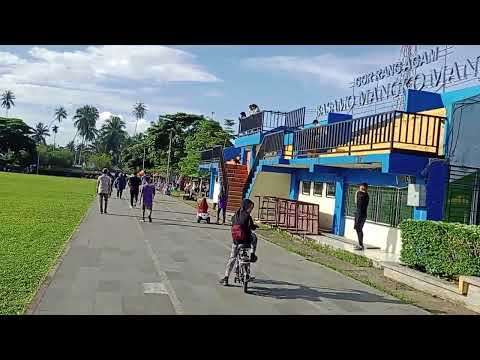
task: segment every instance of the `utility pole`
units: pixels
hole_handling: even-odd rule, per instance
[[[144,146],[143,158],[143,162],[142,169],[145,170],[145,144],[143,144]]]
[[[168,157],[167,164],[167,183],[169,183],[170,177],[170,158],[171,150],[172,134],[172,130],[170,130],[169,143]]]

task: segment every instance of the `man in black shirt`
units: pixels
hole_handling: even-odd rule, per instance
[[[368,187],[367,183],[363,183],[359,186],[359,190],[356,193],[356,207],[354,229],[356,230],[358,238],[359,245],[355,246],[355,250],[364,250],[363,239],[363,227],[365,222],[367,218],[367,211],[369,202]]]
[[[130,205],[132,208],[137,205],[136,204],[138,200],[139,188],[141,184],[141,179],[137,176],[137,172],[134,172],[133,176],[132,176],[128,179],[128,183],[130,190]],[[134,202],[135,199],[135,204]]]

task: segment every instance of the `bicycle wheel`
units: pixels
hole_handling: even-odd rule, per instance
[[[247,266],[245,265],[244,264],[242,268],[243,287],[244,293],[248,293],[248,278],[249,278]]]

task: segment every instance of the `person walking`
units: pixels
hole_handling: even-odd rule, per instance
[[[152,222],[152,217],[151,217],[153,209],[153,199],[155,195],[155,187],[152,183],[152,181],[150,177],[146,175],[144,181],[146,182],[142,185],[140,197],[142,203],[143,217],[143,222],[145,222],[145,210],[147,209],[149,210],[149,214],[148,216],[149,222]]]
[[[221,211],[223,216],[222,215],[223,220],[222,224],[224,225],[225,223],[226,213],[227,199],[226,195],[223,190],[222,188],[221,190],[218,199],[217,218],[217,222],[215,223],[219,224]]]
[[[363,182],[359,187],[359,189],[356,193],[356,197],[355,199],[356,203],[356,207],[354,227],[357,233],[358,239],[359,244],[353,249],[358,250],[364,250],[363,237],[363,227],[367,218],[367,211],[369,203],[368,184]]]
[[[108,199],[111,193],[112,189],[112,182],[110,177],[108,174],[108,169],[104,168],[103,170],[103,174],[98,177],[97,182],[97,193],[99,198],[100,212],[102,215],[103,213],[107,214]]]
[[[130,207],[132,208],[136,206],[138,199],[139,192],[139,188],[141,184],[141,179],[137,176],[137,172],[135,171],[133,175],[128,179],[128,183],[130,190]]]
[[[114,183],[114,186],[117,190],[117,198],[118,198],[122,199],[122,195],[124,190],[126,186],[127,178],[126,180],[126,175],[122,173],[120,173],[118,177],[116,179]]]

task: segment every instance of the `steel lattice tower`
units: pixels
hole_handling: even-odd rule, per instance
[[[401,45],[400,56],[399,62],[400,61],[403,63],[408,62],[409,59],[417,55],[417,45]],[[405,91],[398,96],[395,102],[395,109],[400,110],[404,110],[404,106],[406,101],[407,92]],[[403,83],[408,79],[415,76],[416,70],[411,68],[398,76],[397,81]],[[409,87],[412,87],[411,83]]]

